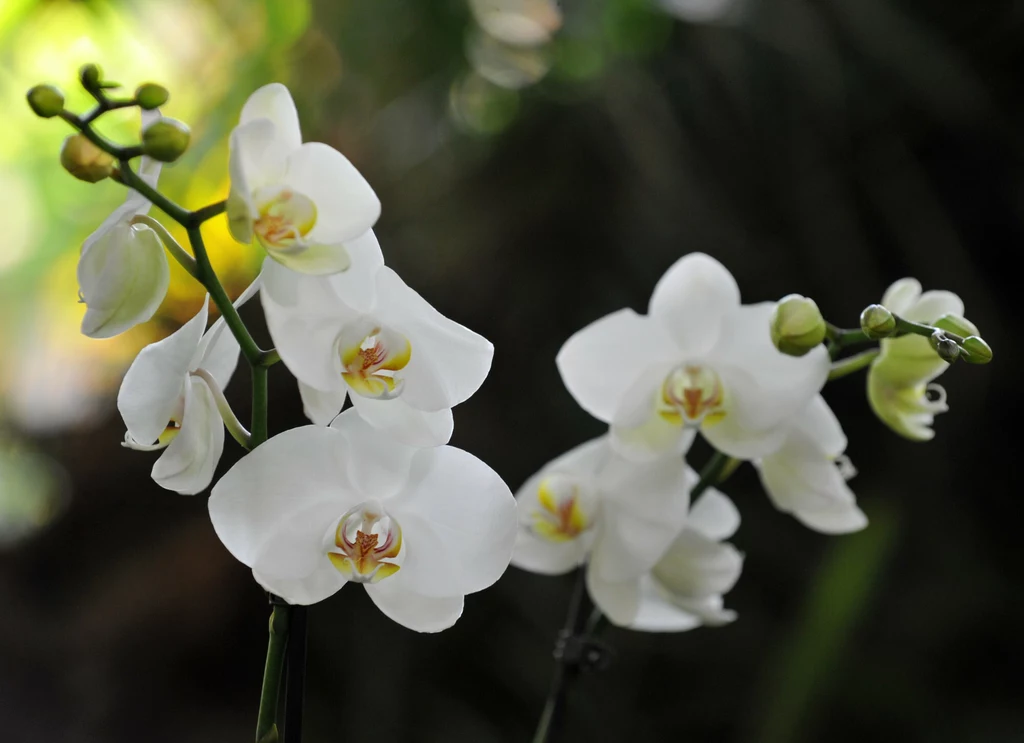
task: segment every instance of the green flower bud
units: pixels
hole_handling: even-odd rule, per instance
[[[932,347],[941,358],[949,363],[953,363],[960,355],[960,346],[954,341],[946,336],[944,330],[937,330],[929,337],[929,341]]]
[[[162,117],[148,126],[142,133],[142,148],[144,153],[156,160],[163,162],[172,162],[179,158],[186,150],[190,141],[190,130],[184,123],[170,118]]]
[[[145,83],[136,90],[135,99],[141,109],[148,110],[155,109],[165,104],[169,98],[169,92],[162,86],[151,83]]]
[[[64,95],[59,89],[51,85],[37,85],[28,91],[27,96],[28,104],[37,115],[43,118],[48,118],[59,115],[64,110]]]
[[[889,337],[895,333],[897,324],[894,316],[890,310],[879,304],[872,304],[863,310],[860,317],[861,330],[871,339],[875,340]]]
[[[114,170],[116,164],[114,158],[87,139],[82,133],[69,135],[64,141],[60,154],[60,161],[62,165],[70,174],[79,179],[87,182],[94,183],[109,177]]]
[[[102,73],[99,67],[94,64],[90,63],[82,66],[79,71],[79,79],[83,87],[90,92],[94,92],[101,89],[101,82]]]
[[[812,299],[795,294],[791,294],[781,299],[776,305],[771,319],[770,330],[773,343],[783,353],[793,356],[803,356],[824,341],[826,330],[826,324],[817,305]]]
[[[974,335],[970,335],[965,339],[961,345],[961,358],[968,363],[977,364],[988,364],[992,359],[993,352],[991,348],[981,337]]]
[[[951,314],[947,314],[940,317],[934,324],[935,327],[960,336],[965,337],[978,334],[978,329],[973,323],[960,316]]]

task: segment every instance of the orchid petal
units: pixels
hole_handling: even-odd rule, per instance
[[[253,569],[254,579],[268,592],[285,599],[291,605],[309,605],[317,603],[331,596],[342,588],[348,580],[327,560],[323,560],[320,566],[302,579],[287,579],[268,576]]]
[[[152,479],[163,488],[187,495],[197,494],[209,486],[223,450],[224,438],[224,427],[212,392],[204,380],[198,377],[191,377],[185,389],[185,405],[180,429],[162,455],[153,466]]]
[[[240,125],[258,119],[267,119],[275,126],[275,138],[283,149],[292,150],[298,149],[302,143],[298,114],[290,93],[287,87],[279,83],[271,83],[261,87],[251,94],[242,109],[240,116]]]
[[[366,584],[365,588],[371,599],[384,614],[397,623],[418,632],[429,633],[438,632],[453,626],[463,612],[464,599],[461,595],[453,596],[433,597],[417,593],[402,582],[402,570],[393,577],[375,584]]]
[[[687,528],[694,529],[709,539],[719,541],[730,538],[737,530],[741,520],[739,512],[732,500],[720,492],[712,488],[708,488],[694,504],[690,511]]]
[[[445,408],[437,411],[427,412],[413,408],[406,401],[404,395],[388,400],[373,399],[353,393],[352,398],[353,406],[360,416],[372,427],[386,433],[398,441],[410,447],[433,447],[448,443],[453,432],[454,423],[451,408]]]
[[[692,253],[681,258],[664,274],[655,287],[650,303],[649,314],[671,334],[678,345],[680,358],[701,356],[707,353],[718,340],[724,318],[740,305],[740,292],[735,279],[721,263],[703,253]]]
[[[336,418],[343,408],[347,395],[347,388],[343,385],[339,385],[334,389],[326,391],[319,390],[300,381],[298,385],[304,413],[309,420],[316,425],[327,426]]]
[[[158,439],[181,402],[191,361],[202,336],[208,318],[207,299],[202,307],[192,319],[171,335],[142,349],[125,375],[118,394],[117,406],[131,437],[140,444],[151,444]]]

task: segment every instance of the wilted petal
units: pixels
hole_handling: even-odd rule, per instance
[[[118,394],[117,406],[131,437],[140,444],[151,444],[159,438],[181,401],[191,362],[204,332],[208,316],[207,299],[196,316],[171,335],[142,349],[125,375]]]
[[[700,357],[708,352],[718,340],[724,317],[740,306],[740,293],[737,283],[729,271],[715,259],[702,253],[692,253],[678,260],[660,279],[653,292],[649,309],[650,316],[661,324],[675,339],[680,351],[680,358]]]
[[[569,338],[558,353],[556,361],[564,383],[577,402],[589,413],[602,421],[611,422],[626,393],[646,371],[656,366],[668,368],[679,361],[675,341],[665,328],[651,318],[639,315],[629,309],[623,309],[592,323]]]
[[[223,450],[224,436],[224,427],[211,390],[201,378],[191,377],[186,387],[184,411],[180,429],[152,469],[152,478],[163,488],[187,495],[197,494],[209,486]]]
[[[108,338],[119,334],[151,318],[163,301],[169,285],[169,268],[162,244],[154,231],[143,225],[131,225],[126,221],[121,221],[84,245],[77,272],[81,296],[87,307],[81,328],[83,334],[95,338]]]
[[[394,621],[414,631],[429,633],[440,631],[452,626],[459,618],[463,612],[464,599],[462,595],[436,597],[423,595],[416,592],[410,581],[403,579],[403,570],[393,576],[376,584],[366,584],[365,588],[371,599],[384,614]]]

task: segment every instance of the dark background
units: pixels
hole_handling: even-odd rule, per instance
[[[1024,10],[1020,3],[941,0],[754,0],[732,21],[698,25],[658,13],[637,0],[564,3],[565,23],[551,47],[553,71],[535,86],[507,95],[495,90],[476,129],[452,123],[449,87],[467,70],[462,42],[474,23],[463,2],[378,0],[369,3],[320,1],[305,32],[290,50],[288,78],[309,136],[343,148],[374,185],[385,207],[377,231],[388,263],[442,312],[487,336],[496,346],[493,372],[480,392],[457,410],[454,442],[490,463],[514,489],[545,461],[602,431],[561,386],[553,356],[571,332],[623,305],[643,311],[657,278],[682,254],[704,250],[732,269],[748,302],[796,292],[815,297],[828,319],[846,326],[893,281],[905,275],[958,293],[996,355],[987,368],[957,364],[942,378],[952,410],[938,417],[931,443],[905,442],[872,417],[861,374],[829,385],[824,394],[842,419],[860,475],[852,482],[872,525],[853,537],[822,537],[772,509],[748,464],[723,488],[740,506],[744,523],[733,541],[746,555],[745,573],[726,601],[741,617],[731,626],[670,635],[607,631],[617,655],[608,671],[583,677],[571,702],[566,740],[999,743],[1024,740],[1024,604],[1021,600],[1020,490],[1014,468],[1020,453],[1019,347],[1022,216],[1021,72]],[[44,531],[0,553],[0,731],[10,741],[218,743],[253,739],[266,640],[267,601],[246,570],[221,547],[209,523],[204,500],[163,492],[147,478],[154,457],[118,447],[123,427],[115,415],[99,426],[35,440],[67,469],[75,493],[66,512]],[[493,588],[468,598],[460,623],[440,635],[418,635],[383,618],[361,591],[351,587],[311,610],[306,741],[529,741],[547,690],[553,641],[568,602],[572,579],[535,576],[512,569]],[[271,370],[271,433],[304,423],[294,382],[281,364]],[[229,392],[241,415],[247,414],[247,381],[241,368]],[[340,53],[349,76],[334,80],[324,59]],[[229,438],[221,472],[240,455]]]

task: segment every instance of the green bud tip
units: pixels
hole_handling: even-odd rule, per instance
[[[59,89],[51,85],[38,85],[27,91],[27,101],[35,114],[43,118],[50,118],[58,115],[64,110],[64,95]]]
[[[165,104],[169,98],[169,92],[162,86],[151,83],[146,83],[138,87],[135,94],[135,99],[141,109],[148,110],[155,109]]]
[[[149,125],[142,133],[142,147],[144,154],[162,162],[172,162],[178,159],[186,150],[190,141],[190,129],[183,123],[173,119],[163,117]]]
[[[881,304],[873,304],[864,309],[860,317],[861,330],[871,339],[875,340],[892,336],[896,331],[897,323],[893,313]]]
[[[111,175],[116,165],[114,158],[87,139],[82,133],[70,135],[65,139],[60,152],[60,161],[63,167],[72,175],[80,180],[92,183],[105,179]]]
[[[819,309],[814,300],[797,294],[791,294],[781,299],[776,305],[771,318],[770,330],[773,343],[783,353],[793,356],[802,356],[821,344],[826,334],[826,325]]]
[[[932,347],[941,358],[949,363],[953,363],[960,355],[960,346],[954,341],[946,336],[945,331],[938,329],[929,337],[929,341]]]
[[[975,325],[966,319],[958,315],[950,314],[945,314],[938,319],[934,324],[935,327],[957,335],[963,337],[977,335],[979,331]]]
[[[965,338],[961,346],[961,358],[968,363],[977,364],[988,364],[992,359],[993,353],[991,347],[980,337],[975,335],[971,335]]]
[[[90,63],[82,66],[79,71],[79,79],[83,87],[90,92],[94,92],[101,89],[101,82],[102,73],[99,67],[94,64]]]

